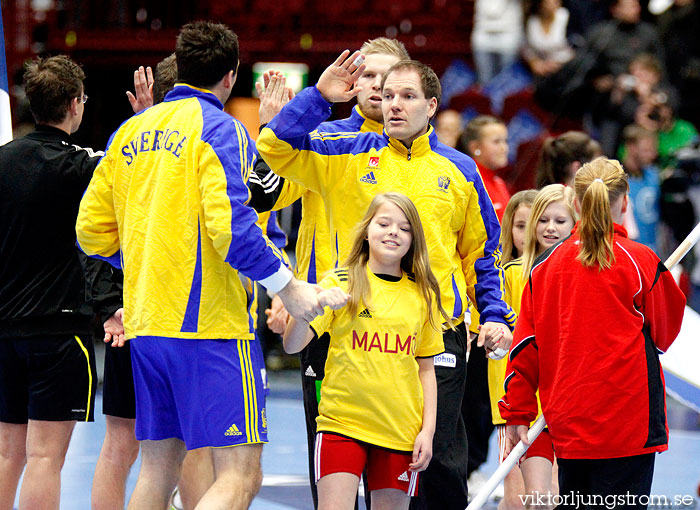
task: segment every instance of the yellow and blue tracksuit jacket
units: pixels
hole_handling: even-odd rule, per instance
[[[223,111],[223,105],[211,92],[179,83],[166,97],[164,102],[148,109],[126,121],[110,139],[106,153],[98,165],[81,203],[76,228],[78,242],[83,252],[122,266],[124,270],[125,331],[128,338],[140,336],[161,336],[175,338],[254,339],[254,325],[250,309],[255,295],[246,291],[240,273],[274,291],[280,290],[291,278],[291,272],[282,264],[280,251],[262,235],[257,215],[248,205],[249,193],[246,183],[255,161],[254,145],[243,125]]]
[[[302,201],[302,216],[299,228],[296,249],[296,274],[298,278],[303,279],[311,283],[318,283],[326,272],[336,266],[334,252],[335,239],[331,239],[328,220],[323,199],[318,193],[301,188],[285,179],[282,191],[273,209],[278,210],[291,204],[300,197]],[[323,122],[317,129],[321,138],[330,134],[368,132],[382,133],[383,128],[382,124],[364,116],[358,106],[354,106],[350,117],[336,121]]]
[[[481,313],[482,322],[492,321],[505,323],[512,327],[516,316],[504,301],[504,282],[500,259],[500,225],[475,164],[469,157],[438,142],[432,126],[408,148],[386,134],[348,132],[326,135],[314,131],[330,114],[330,103],[324,100],[316,88],[312,87],[303,91],[285,106],[282,110],[261,132],[257,142],[257,150],[276,173],[317,193],[323,198],[328,214],[334,260],[344,261],[349,252],[355,227],[364,215],[373,197],[382,192],[396,191],[403,193],[413,200],[421,217],[428,247],[432,269],[440,284],[443,305],[458,323],[468,307],[468,298],[475,302]]]

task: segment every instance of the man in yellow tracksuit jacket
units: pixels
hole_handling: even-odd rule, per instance
[[[177,39],[178,84],[161,103],[127,120],[114,134],[82,200],[76,227],[78,243],[85,252],[124,268],[124,327],[126,338],[130,339],[136,398],[136,436],[142,443],[142,469],[129,508],[165,508],[175,485],[186,450],[212,446],[217,480],[201,499],[205,506],[247,507],[261,484],[260,454],[267,437],[262,353],[255,339],[251,308],[253,294],[247,291],[241,276],[258,281],[279,295],[290,313],[308,321],[322,311],[314,288],[293,278],[273,244],[262,236],[255,212],[246,205],[250,195],[245,183],[255,162],[254,145],[242,124],[223,112],[223,104],[231,93],[238,64],[238,43],[235,34],[223,25],[199,21],[184,26]]]
[[[296,277],[311,283],[318,283],[327,271],[333,269],[337,254],[336,246],[331,241],[323,197],[317,193],[276,175],[270,171],[271,175],[251,175],[251,182],[256,176],[258,185],[251,187],[252,202],[265,191],[268,196],[275,196],[274,188],[279,187],[279,196],[275,197],[274,210],[282,209],[301,197],[302,214],[296,245]],[[383,120],[381,110],[381,80],[384,73],[396,62],[409,57],[404,45],[396,39],[380,37],[365,42],[361,50],[365,58],[365,69],[357,82],[364,87],[350,116],[345,119],[323,122],[316,129],[323,136],[336,136],[340,133],[365,132],[383,133]],[[320,389],[325,373],[325,366],[329,345],[329,335],[325,334],[316,341],[310,343],[300,353],[302,384],[307,433],[310,485],[315,508],[319,507],[314,474],[314,448]],[[269,90],[275,91],[274,85],[270,84]],[[369,509],[370,501],[368,496],[366,502]]]
[[[317,86],[301,91],[262,131],[257,141],[257,150],[276,173],[321,195],[325,204],[331,235],[331,250],[340,264],[348,254],[355,226],[363,216],[371,200],[376,194],[391,191],[402,192],[413,200],[422,218],[433,270],[441,286],[443,307],[460,323],[471,299],[481,311],[482,327],[480,341],[490,349],[509,347],[515,315],[503,301],[503,275],[500,266],[499,223],[474,162],[468,157],[439,143],[429,121],[436,112],[440,97],[440,82],[430,68],[416,61],[403,61],[395,65],[383,76],[382,103],[385,130],[384,134],[347,132],[328,135],[313,131],[329,116],[331,103],[351,99],[359,91],[352,86],[363,69],[358,52],[350,57],[345,51],[322,75]],[[444,338],[446,352],[435,360],[438,385],[438,421],[434,444],[434,457],[422,480],[421,498],[424,508],[458,509],[466,508],[466,440],[460,410],[464,384],[467,334],[463,323],[454,331],[445,331]]]

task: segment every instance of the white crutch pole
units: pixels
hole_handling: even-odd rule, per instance
[[[469,504],[466,510],[479,510],[485,503],[489,497],[500,483],[504,480],[507,475],[528,449],[521,440],[513,449],[497,470],[493,473],[484,486],[473,500]],[[700,222],[664,263],[670,271],[687,254],[700,239]],[[543,415],[540,415],[528,432],[528,440],[531,445],[546,425]]]

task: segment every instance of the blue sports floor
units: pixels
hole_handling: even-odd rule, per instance
[[[267,403],[270,437],[270,443],[265,447],[263,457],[264,480],[262,489],[250,508],[257,510],[312,509],[307,477],[306,444],[299,371],[286,371],[270,374],[271,393]],[[697,491],[700,480],[700,426],[697,415],[669,398],[669,424],[671,428],[669,451],[657,456],[655,477],[652,494],[675,496],[691,495],[694,499],[692,504],[683,508],[700,508]],[[90,490],[92,477],[104,434],[105,421],[101,411],[101,392],[97,394],[96,421],[89,424],[81,423],[76,426],[63,470],[61,508],[71,510],[86,510],[90,508]],[[495,451],[495,435],[493,435],[490,459],[481,470],[490,474],[496,467]],[[139,466],[138,460],[130,476],[127,489],[129,493],[134,488]],[[488,508],[495,509],[495,503],[489,503]]]

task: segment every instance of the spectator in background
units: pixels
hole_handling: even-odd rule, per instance
[[[614,86],[610,93],[600,98],[606,104],[602,107],[601,118],[599,125],[599,137],[604,153],[611,157],[616,154],[620,141],[621,132],[624,126],[634,123],[637,110],[641,104],[649,100],[653,91],[661,82],[663,70],[661,63],[654,55],[643,53],[636,56],[629,65],[629,73],[620,75],[616,78]]]
[[[496,171],[508,165],[508,145],[507,140],[508,134],[506,125],[503,121],[493,116],[482,115],[474,118],[467,125],[458,142],[457,149],[473,158],[476,163],[499,220],[501,220],[506,206],[510,198],[510,194],[503,179],[497,176]]]
[[[585,133],[577,131],[569,131],[557,137],[548,138],[543,145],[536,171],[536,186],[539,190],[546,185],[559,183],[571,186],[576,173],[582,165],[602,155],[601,145]]]
[[[463,130],[464,126],[463,118],[459,112],[451,109],[446,109],[437,114],[434,127],[439,141],[449,147],[456,148],[459,137]]]
[[[626,127],[623,132],[623,136],[626,155],[623,161],[623,167],[628,174],[629,196],[632,215],[636,224],[638,235],[635,240],[657,251],[657,226],[659,219],[659,202],[660,192],[659,169],[653,164],[658,154],[657,147],[657,138],[655,133],[637,125],[633,124]]]
[[[596,91],[606,93],[613,88],[617,76],[628,72],[628,68],[634,57],[640,53],[649,53],[657,57],[663,65],[664,59],[658,32],[654,26],[641,20],[641,8],[639,0],[617,0],[611,3],[610,12],[613,19],[596,24],[586,35],[583,50],[596,57],[597,63],[596,68],[592,70],[593,84]]]
[[[659,165],[664,168],[673,164],[674,153],[679,149],[687,146],[698,137],[698,132],[694,126],[686,120],[678,119],[675,115],[679,105],[678,95],[672,87],[662,86],[656,88],[645,101],[640,104],[635,116],[636,123],[647,129],[657,133],[658,141]]]
[[[609,19],[609,0],[590,0],[586,1],[576,0],[564,0],[563,5],[570,12],[570,17],[567,29],[567,36],[574,46],[578,47],[583,45],[585,41],[584,36],[592,27],[598,23]]]
[[[567,39],[566,33],[569,20],[569,12],[566,8],[562,7],[561,0],[536,0],[532,2],[529,16],[526,23],[525,42],[523,56],[528,65],[535,76],[545,76],[559,70],[563,64],[572,59],[574,55],[574,51]]]
[[[700,10],[694,0],[675,0],[670,8],[659,16],[657,21],[662,43],[665,50],[666,66],[670,83],[678,90],[681,97],[679,115],[697,125],[700,125],[700,98],[696,92],[700,87],[700,34]]]
[[[508,67],[517,60],[521,48],[523,37],[523,8],[520,0],[476,0],[473,29],[471,37],[471,41],[475,66],[479,83],[483,86],[502,70]]]

